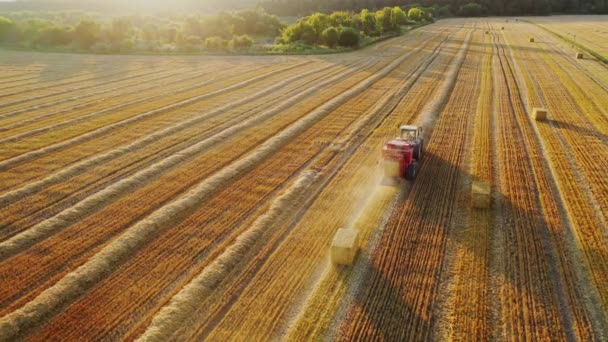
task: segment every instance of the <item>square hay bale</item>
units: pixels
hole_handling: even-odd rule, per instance
[[[491,188],[489,183],[476,181],[472,183],[471,194],[471,203],[474,208],[481,208],[481,209],[490,207],[491,197]]]
[[[352,264],[358,251],[359,245],[359,231],[352,229],[339,229],[335,235],[331,247],[331,259],[333,264],[348,265]]]
[[[505,26],[501,27],[501,31],[502,30],[506,29],[503,27]]]
[[[576,59],[583,59],[584,55],[582,54],[584,53],[578,52],[576,54]]]
[[[529,40],[529,42],[535,42],[535,39],[532,37],[530,37]]]
[[[547,118],[547,110],[544,108],[533,108],[533,111],[532,116],[534,120],[539,121],[545,121]]]

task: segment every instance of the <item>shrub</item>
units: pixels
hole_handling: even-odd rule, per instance
[[[349,47],[354,47],[358,46],[360,39],[359,33],[354,29],[349,27],[343,27],[339,35],[338,43],[340,46]]]
[[[254,40],[248,36],[246,35],[242,35],[240,36],[234,36],[230,42],[229,44],[232,49],[245,49],[249,48],[254,44]]]
[[[16,32],[16,27],[15,23],[11,20],[7,18],[3,17],[0,16],[0,42],[12,41]]]
[[[363,9],[365,10],[362,10],[359,16],[361,24],[361,28],[363,32],[364,32],[368,35],[372,35],[375,34],[376,30],[376,19],[373,13],[370,13],[367,9]]]
[[[391,23],[392,25],[394,30],[398,30],[400,26],[405,24],[407,21],[407,16],[405,12],[399,7],[394,7],[391,12]]]
[[[420,8],[415,7],[417,8],[412,8],[408,11],[407,15],[410,20],[417,22],[421,21],[424,17],[424,11]]]
[[[338,31],[335,27],[330,27],[326,29],[322,32],[322,34],[323,42],[328,46],[333,48],[334,47],[335,47],[339,40],[340,36],[339,32]]]
[[[447,6],[438,7],[435,12],[436,16],[442,18],[453,16],[448,6],[446,5]]]
[[[460,7],[458,14],[459,16],[472,17],[478,17],[482,15],[483,10],[481,5],[476,3],[468,3]]]
[[[228,47],[228,41],[220,37],[214,36],[215,37],[210,37],[205,40],[205,48],[211,50],[217,51],[224,50]]]

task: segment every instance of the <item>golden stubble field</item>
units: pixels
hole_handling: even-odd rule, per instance
[[[215,57],[66,55],[2,51],[0,67],[0,341],[103,340],[378,340],[604,340],[608,325],[608,66],[587,52],[607,55],[607,16],[565,16],[520,20],[501,18],[444,20],[354,53],[322,56]],[[418,180],[395,187],[381,185],[380,149],[401,124],[425,125],[425,152]],[[333,267],[329,260],[329,247],[336,231],[344,226],[360,230],[361,250],[353,267]],[[490,210],[471,208],[471,182],[487,181],[493,190]],[[546,121],[533,121],[531,111],[542,106],[550,113]],[[576,34],[578,46],[558,36]],[[582,45],[585,49],[583,59],[575,58]]]

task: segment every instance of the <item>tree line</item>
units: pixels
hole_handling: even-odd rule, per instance
[[[433,21],[433,10],[414,7],[405,11],[400,7],[386,7],[377,11],[371,11],[364,9],[359,12],[336,11],[330,14],[316,13],[301,19],[283,30],[281,37],[276,41],[281,44],[291,44],[301,42],[312,45],[325,45],[331,48],[338,46],[347,47],[355,47],[359,45],[361,40],[368,37],[379,37],[396,35],[400,34],[403,26]]]
[[[475,8],[475,15],[545,15],[553,13],[590,14],[608,14],[608,0],[479,0],[475,1],[467,0],[261,0],[260,5],[270,13],[282,16],[302,16],[317,12],[329,13],[333,11],[359,11],[363,9],[375,9],[398,6],[403,7],[430,7],[439,8],[446,7],[453,15],[470,16],[468,9]],[[470,2],[477,5],[468,5]]]
[[[139,51],[162,52],[193,52],[206,50],[236,50],[250,48],[254,43],[252,36],[276,37],[285,26],[276,16],[268,14],[262,10],[244,10],[235,12],[225,12],[211,16],[171,16],[164,18],[149,16],[127,16],[111,18],[79,12],[52,12],[44,14],[29,12],[13,12],[0,14],[0,44],[21,48],[40,49],[53,48],[67,50],[80,50],[98,52],[124,52]]]

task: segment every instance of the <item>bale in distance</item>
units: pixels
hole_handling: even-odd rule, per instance
[[[529,42],[535,42],[535,39],[532,37],[530,37],[529,40]]]
[[[537,121],[545,121],[547,118],[547,110],[544,108],[533,108],[533,110],[532,117]]]
[[[471,203],[473,208],[484,209],[490,207],[491,199],[491,188],[489,183],[485,182],[476,181],[472,183],[471,190]]]
[[[583,59],[584,57],[584,56],[582,52],[577,52],[576,55],[576,59]]]

